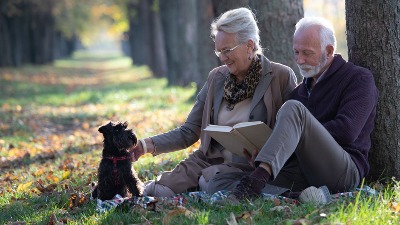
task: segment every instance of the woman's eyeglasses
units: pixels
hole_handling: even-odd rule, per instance
[[[242,44],[239,44],[233,47],[234,48],[227,49],[220,51],[214,50],[215,53],[217,57],[220,57],[222,53],[224,56],[227,56],[240,45]]]

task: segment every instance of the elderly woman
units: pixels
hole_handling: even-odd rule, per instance
[[[165,133],[140,140],[138,145],[132,149],[133,160],[137,160],[142,155],[147,152],[156,155],[184,149],[197,142],[200,137],[201,143],[199,149],[190,154],[188,158],[182,161],[171,171],[163,173],[157,180],[147,182],[143,195],[165,197],[189,191],[198,190],[213,192],[222,189],[230,189],[234,188],[225,178],[209,187],[209,181],[217,175],[241,173],[250,173],[255,169],[247,159],[231,153],[203,132],[204,128],[210,124],[227,125],[231,126],[239,122],[256,121],[262,121],[273,129],[275,122],[276,112],[286,100],[296,84],[294,72],[287,66],[272,62],[262,55],[259,33],[254,14],[248,8],[238,8],[224,13],[211,24],[212,36],[215,42],[215,53],[224,65],[213,69],[209,74],[207,81],[197,96],[196,101],[184,124],[177,128]],[[233,178],[228,176],[228,180]]]

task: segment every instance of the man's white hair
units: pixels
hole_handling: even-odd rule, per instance
[[[299,31],[305,29],[316,26],[319,27],[319,31],[321,44],[322,51],[323,50],[329,45],[332,45],[334,48],[334,53],[336,49],[336,39],[333,26],[332,23],[324,18],[320,17],[305,17],[298,21],[296,25],[296,29],[294,33],[295,34]]]
[[[239,8],[230,10],[222,14],[222,15],[212,22],[211,27],[211,36],[213,39],[218,31],[223,31],[227,33],[231,33],[236,34],[236,40],[240,43],[244,43],[249,40],[253,41],[255,45],[253,51],[259,54],[262,54],[262,47],[261,49],[259,30],[255,16],[252,11],[247,8]]]

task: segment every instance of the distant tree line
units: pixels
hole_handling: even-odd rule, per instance
[[[129,25],[129,29],[125,35],[125,52],[130,55],[135,65],[147,65],[156,77],[167,77],[169,85],[177,85],[186,86],[194,82],[200,87],[204,82],[210,70],[220,64],[213,51],[215,45],[210,37],[210,25],[213,20],[227,10],[242,7],[248,7],[255,13],[258,20],[261,33],[261,43],[264,49],[264,54],[271,60],[291,66],[296,71],[297,67],[294,63],[292,53],[292,37],[295,23],[304,16],[302,0],[200,0],[86,0],[82,2],[78,0],[0,0],[0,9],[0,67],[11,66],[20,66],[27,63],[34,64],[43,64],[50,63],[55,59],[62,57],[70,56],[74,50],[82,32],[90,30],[90,26],[91,6],[117,4],[126,10],[126,15]]]
[[[78,39],[77,34],[73,32],[66,32],[58,22],[63,20],[66,13],[65,8],[66,0],[0,0],[0,50],[1,54],[0,61],[0,67],[13,66],[20,66],[27,63],[34,64],[42,64],[51,63],[54,59],[63,57],[70,56],[74,50]]]

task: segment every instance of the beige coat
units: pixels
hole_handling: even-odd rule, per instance
[[[199,140],[200,137],[201,144],[198,150],[194,151],[190,156],[179,164],[173,171],[163,173],[158,182],[172,189],[175,193],[179,193],[192,190],[198,186],[198,178],[202,175],[202,171],[206,168],[223,162],[222,153],[215,148],[211,148],[211,138],[202,131],[208,124],[218,124],[217,120],[219,109],[223,100],[224,81],[229,74],[229,72],[226,66],[221,66],[212,70],[209,75],[206,83],[197,96],[196,101],[187,119],[183,125],[175,129],[165,133],[151,137],[156,149],[155,155],[166,153],[187,148]],[[277,112],[283,103],[288,99],[289,95],[296,85],[296,78],[293,71],[287,66],[269,61],[265,56],[261,57],[262,63],[262,75],[251,102],[251,106],[249,117],[249,121],[263,121],[273,129]]]

